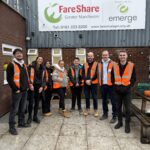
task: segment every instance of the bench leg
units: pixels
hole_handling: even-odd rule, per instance
[[[142,123],[141,125],[141,143],[146,144],[150,144],[150,137],[147,136],[147,132],[145,131],[147,131],[147,127],[144,127]]]

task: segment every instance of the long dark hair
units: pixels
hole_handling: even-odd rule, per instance
[[[35,67],[37,70],[40,69],[44,69],[44,67],[43,63],[39,65],[38,64],[37,62],[38,58],[42,57],[40,58],[44,59],[42,58],[44,57],[40,56],[38,56],[35,61]]]
[[[44,67],[47,68],[46,65],[49,61],[51,67],[51,64],[49,60],[47,60],[46,62],[45,60]]]

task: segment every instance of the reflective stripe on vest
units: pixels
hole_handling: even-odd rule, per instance
[[[113,62],[112,61],[108,63],[107,72],[107,85],[111,86],[112,85],[111,78],[111,73],[113,66]],[[101,87],[102,83],[102,63],[99,63],[98,66],[98,70],[99,84]]]
[[[74,79],[75,73],[73,69],[72,67],[71,70],[71,74]],[[73,84],[70,80],[69,85],[72,86],[73,86]]]
[[[31,68],[30,75],[30,79],[32,85],[34,82],[34,72],[35,74],[34,68]]]
[[[44,76],[46,80],[46,83],[48,83],[48,71],[47,70],[43,71],[42,80],[43,82],[44,80]],[[46,84],[44,87],[44,90],[48,90],[46,89],[48,88]]]
[[[13,81],[14,81],[16,86],[19,88],[20,88],[20,69],[18,65],[16,63],[12,62],[12,63],[14,67],[14,74]],[[26,70],[27,75],[28,79],[28,83],[29,82],[29,78],[27,68],[27,67],[24,63],[24,67]]]
[[[130,62],[127,63],[129,64],[127,64],[123,74],[121,78],[120,73],[120,69],[118,64],[116,62],[114,65],[114,70],[115,84],[118,85],[122,85],[126,86],[130,85],[130,80],[132,75],[134,64]]]
[[[90,78],[92,79],[94,76],[96,72],[96,68],[98,63],[96,62],[94,62],[90,71]],[[89,66],[88,63],[85,63],[85,75],[87,78],[87,74]],[[92,81],[92,84],[97,84],[98,83],[98,79],[94,79],[96,80]]]
[[[48,71],[46,70],[45,74],[46,78],[46,82],[48,82]]]
[[[74,79],[75,74],[74,70],[75,69],[71,68],[71,74]],[[81,72],[79,73],[81,77],[82,75],[82,69],[78,70]],[[69,85],[72,86],[73,86],[73,84],[70,80]],[[81,86],[83,86],[83,81],[84,83],[83,79],[81,82]]]
[[[13,81],[14,79],[15,84],[19,89],[20,87],[20,70],[17,64],[13,63],[14,67],[14,76]]]

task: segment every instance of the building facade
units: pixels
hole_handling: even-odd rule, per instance
[[[6,69],[7,65],[12,59],[13,58],[12,53],[14,49],[18,47],[22,49],[24,53],[25,58],[26,60],[26,44],[25,39],[26,29],[26,25],[25,18],[18,13],[16,12],[10,7],[1,1],[0,2],[0,46],[0,90],[1,95],[0,100],[0,116],[4,114],[9,111],[9,107],[11,102],[11,91],[7,83],[6,76]]]
[[[17,27],[17,26],[21,25],[24,29],[26,25],[26,34],[24,30],[22,38],[23,40],[21,44],[18,40],[18,36],[14,37],[11,45],[15,45],[27,50],[26,53],[28,59],[28,63],[32,62],[38,56],[42,56],[46,62],[46,60],[50,60],[52,64],[56,64],[59,59],[64,59],[67,69],[71,65],[74,57],[77,56],[81,58],[82,64],[86,60],[86,56],[87,52],[92,51],[94,52],[96,61],[101,61],[101,52],[106,49],[110,51],[110,55],[112,59],[117,61],[117,52],[121,49],[126,48],[129,54],[129,59],[135,63],[137,75],[137,82],[149,82],[149,57],[150,47],[149,49],[150,43],[150,1],[146,0],[146,16],[145,29],[131,30],[116,30],[82,31],[45,31],[43,32],[39,31],[38,26],[39,21],[38,18],[38,0],[3,0],[5,3],[15,10],[17,15],[19,14],[25,18],[27,22],[16,23],[17,25],[15,30],[13,27],[13,25],[9,27],[5,26],[5,29],[12,31],[16,35],[18,31],[23,29]],[[1,70],[1,74],[0,76],[1,80],[1,84],[0,88],[3,87],[3,70]],[[0,44],[5,43],[9,43],[6,38],[5,42],[0,42]],[[1,64],[3,64],[5,60],[1,59]],[[2,51],[0,54],[2,55]],[[3,17],[3,15],[0,16]]]

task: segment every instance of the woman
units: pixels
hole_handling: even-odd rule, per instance
[[[37,57],[36,59],[29,68],[30,85],[29,95],[27,96],[29,96],[28,101],[29,99],[29,104],[28,108],[29,114],[27,123],[29,123],[29,125],[32,121],[32,116],[33,104],[34,106],[34,110],[33,121],[37,123],[40,123],[40,121],[37,115],[38,115],[38,111],[40,98],[42,98],[42,109],[43,113],[45,113],[44,110],[44,101],[45,99],[44,88],[46,84],[44,74],[44,69],[45,71],[43,64],[43,58],[41,57]],[[31,94],[33,95],[30,95]]]
[[[51,107],[50,108],[51,104],[51,101],[50,103],[51,99],[52,87],[52,71],[50,63],[50,61],[46,61],[45,66],[45,74],[46,80],[45,95],[45,106],[44,104],[45,108],[45,112],[47,112],[43,115],[47,116],[51,116],[52,114],[50,109]]]
[[[68,78],[66,69],[64,67],[64,61],[62,60],[60,60],[57,65],[54,66],[55,68],[52,75],[53,83],[53,88],[57,90],[56,91],[58,94],[60,98],[59,104],[59,108],[60,112],[63,116],[68,118],[69,116],[69,115],[65,108],[65,98],[66,88],[68,85]]]

